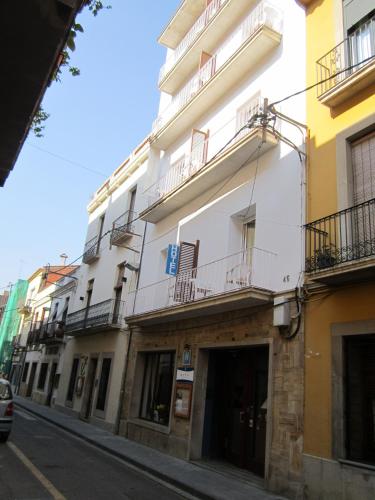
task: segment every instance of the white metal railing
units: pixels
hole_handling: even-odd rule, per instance
[[[162,111],[153,124],[153,134],[157,133],[160,129],[180,111],[215,74],[257,31],[261,27],[266,26],[278,32],[281,32],[281,15],[278,9],[267,1],[262,0],[251,12],[229,37],[223,43],[212,57],[176,95],[172,99],[171,103]]]
[[[163,80],[165,76],[181,58],[192,45],[197,38],[211,20],[221,8],[228,0],[213,0],[206,8],[176,48],[173,53],[170,54],[165,63],[161,68],[159,75],[159,83]]]
[[[260,95],[257,95],[246,104],[239,109],[234,117],[220,128],[217,132],[195,147],[192,151],[173,163],[164,176],[148,188],[144,193],[149,207],[181,185],[189,178],[204,167],[213,158],[219,153],[225,144],[227,144],[227,149],[252,131],[249,129],[245,129],[239,134],[235,138],[232,142],[228,141],[254,116],[262,110],[263,100]]]
[[[249,287],[254,287],[268,290],[272,290],[272,281],[274,277],[276,257],[274,253],[254,247],[248,250],[236,253],[159,282],[144,287],[129,295],[126,312],[126,316],[145,313],[205,299]]]

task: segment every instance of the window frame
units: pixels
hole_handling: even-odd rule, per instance
[[[100,368],[97,373],[99,374],[97,378],[98,382],[96,389],[95,399],[92,406],[93,408],[93,415],[101,418],[105,419],[108,406],[109,395],[111,387],[112,376],[113,372],[114,360],[114,353],[103,353],[100,360]],[[104,409],[98,409],[97,407],[99,396],[100,386],[103,366],[103,362],[108,359],[111,361],[108,379],[106,392],[104,404]],[[99,359],[98,362],[99,365]]]
[[[139,400],[138,414],[137,417],[142,421],[153,425],[157,425],[163,428],[169,428],[171,422],[173,406],[173,398],[175,383],[176,361],[176,351],[172,349],[173,350],[168,350],[146,351],[139,354],[143,357],[142,362],[143,368],[142,372],[141,389]],[[170,372],[171,374],[170,386],[169,405],[167,420],[165,423],[159,420],[145,416],[150,410],[150,402],[143,399],[148,396],[145,393],[147,371],[150,364],[149,360],[157,356],[158,358],[155,380],[153,381],[154,386],[152,390],[152,401],[155,401],[155,392],[157,392],[155,385],[156,380],[158,376],[160,364],[160,358],[163,354],[167,354],[171,356]],[[150,378],[150,383],[152,383],[151,376]]]
[[[44,392],[46,384],[49,367],[49,363],[44,362],[40,364],[39,374],[38,375],[37,390],[43,392]]]
[[[346,446],[346,429],[345,425],[346,413],[346,399],[345,394],[346,390],[345,379],[346,375],[345,370],[345,365],[346,361],[344,351],[345,338],[350,336],[375,334],[375,320],[370,320],[366,321],[358,321],[347,323],[334,323],[331,327],[331,367],[331,376],[332,398],[331,408],[332,448],[332,458],[343,463],[360,463],[365,468],[373,469],[374,466],[364,462],[354,462],[348,458]]]

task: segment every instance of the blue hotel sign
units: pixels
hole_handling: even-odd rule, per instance
[[[173,276],[176,276],[178,266],[180,249],[179,245],[174,244],[170,244],[168,247],[167,261],[166,266],[166,273]]]

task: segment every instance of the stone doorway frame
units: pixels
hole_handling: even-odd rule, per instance
[[[269,468],[272,438],[273,410],[273,368],[274,346],[273,338],[249,338],[244,341],[200,344],[197,348],[197,353],[194,385],[192,399],[192,408],[189,433],[188,446],[188,460],[198,460],[202,459],[202,451],[206,396],[209,353],[210,350],[241,348],[245,349],[260,346],[268,345],[269,350],[268,371],[268,397],[267,420],[265,460],[265,468],[264,481],[267,482],[269,474]]]

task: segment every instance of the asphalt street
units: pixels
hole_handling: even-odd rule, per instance
[[[0,444],[0,500],[26,500],[63,499],[92,500],[142,499],[175,500],[187,497],[183,494],[141,472],[53,426],[25,411],[17,410],[12,432],[7,444]]]

